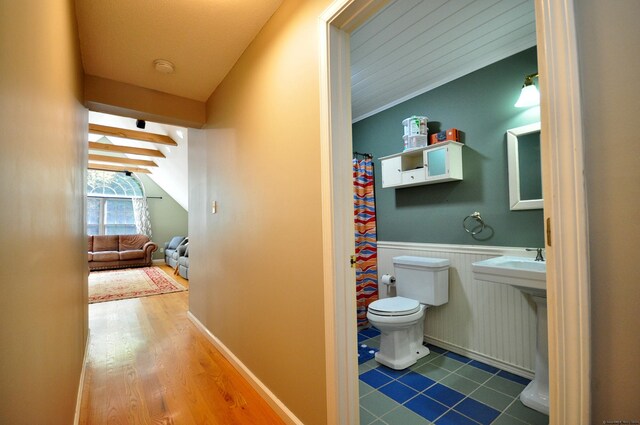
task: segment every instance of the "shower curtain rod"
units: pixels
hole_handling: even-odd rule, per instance
[[[356,156],[363,156],[368,158],[373,159],[373,155],[369,153],[365,153],[355,152],[354,150],[353,155]]]

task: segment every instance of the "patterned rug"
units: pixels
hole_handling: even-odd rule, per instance
[[[142,268],[137,268],[101,271],[94,271],[89,274],[89,303],[94,303],[169,293],[185,291],[188,290],[173,279],[158,267],[146,267]]]

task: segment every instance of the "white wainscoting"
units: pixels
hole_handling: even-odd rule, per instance
[[[483,246],[410,243],[378,241],[378,275],[393,274],[393,256],[410,255],[449,259],[451,263],[449,285],[449,303],[438,307],[432,307],[427,310],[425,326],[425,340],[438,346],[532,379],[535,361],[536,327],[535,305],[530,298],[511,286],[474,280],[471,266],[473,262],[503,255],[533,256],[522,248]],[[380,288],[380,297],[389,296],[385,288]]]

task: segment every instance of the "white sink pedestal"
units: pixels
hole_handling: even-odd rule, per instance
[[[537,310],[537,334],[536,347],[535,374],[534,378],[523,391],[520,396],[521,402],[526,406],[543,413],[549,416],[549,382],[548,359],[548,341],[547,318],[547,301],[546,297],[531,295],[536,304]]]
[[[478,280],[510,285],[531,296],[536,304],[537,312],[537,334],[534,378],[519,396],[524,405],[547,415],[549,414],[549,386],[548,353],[547,307],[546,290],[546,263],[525,257],[503,256],[471,263],[474,276]]]

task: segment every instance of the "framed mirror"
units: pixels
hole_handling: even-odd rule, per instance
[[[510,210],[543,209],[540,146],[540,122],[532,124],[507,130],[507,148]]]

